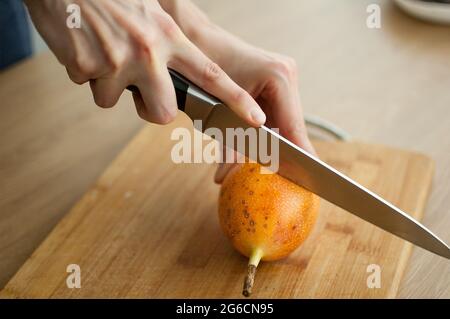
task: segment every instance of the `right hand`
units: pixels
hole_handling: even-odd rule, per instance
[[[189,40],[170,16],[162,9],[157,0],[85,0],[76,2],[80,5],[82,25],[80,29],[71,29],[66,26],[66,8],[74,0],[26,0],[32,19],[38,30],[58,59],[66,68],[69,76],[74,83],[82,84],[89,81],[96,104],[102,107],[113,107],[127,86],[134,85],[138,88],[141,94],[133,94],[135,104],[139,116],[148,121],[160,124],[165,124],[173,120],[177,112],[175,91],[167,67],[172,68],[187,77],[193,82],[224,102],[236,113],[251,125],[259,126],[265,123],[265,115],[253,98],[230,78],[218,65],[214,63]]]

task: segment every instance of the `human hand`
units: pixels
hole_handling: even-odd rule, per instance
[[[172,15],[188,37],[208,56],[222,67],[227,74],[239,85],[251,94],[262,108],[267,117],[266,125],[273,128],[278,128],[281,134],[313,155],[316,154],[307,134],[299,96],[297,66],[293,59],[282,55],[268,52],[250,45],[222,29],[210,21],[208,17],[189,0],[159,0],[164,9]],[[221,164],[216,172],[215,181],[220,183],[234,164]]]
[[[280,134],[310,153],[316,155],[315,151],[308,137],[303,116],[298,89],[298,80],[297,65],[293,59],[285,56],[268,52],[245,45],[232,59],[222,61],[224,68],[230,76],[234,80],[251,94],[262,108],[267,117],[266,126],[280,129]],[[221,183],[229,171],[236,164],[225,163],[220,165],[215,175],[215,182]]]
[[[125,88],[130,85],[137,86],[141,94],[133,94],[137,111],[140,117],[151,122],[162,124],[170,122],[175,116],[177,111],[175,91],[167,69],[169,67],[183,74],[193,82],[226,103],[230,108],[251,125],[258,126],[265,122],[265,115],[251,96],[234,82],[217,64],[213,62],[187,38],[171,16],[164,11],[156,0],[86,0],[74,2],[80,6],[82,24],[80,29],[66,27],[67,7],[74,0],[26,0],[34,24],[58,59],[66,68],[69,76],[75,83],[82,84],[89,81],[96,104],[102,107],[111,107],[115,105]]]

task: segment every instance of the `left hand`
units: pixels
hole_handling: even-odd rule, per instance
[[[298,89],[298,73],[295,61],[291,58],[277,54],[267,52],[260,49],[245,46],[245,50],[235,53],[236,55],[228,61],[223,62],[222,66],[229,76],[244,89],[247,90],[260,106],[265,113],[267,118],[266,125],[273,128],[279,128],[280,134],[310,153],[316,155],[315,151],[308,137],[304,120]],[[226,164],[220,164],[215,176],[215,181],[220,184],[234,164]]]
[[[271,53],[255,47],[241,40],[212,23],[207,16],[190,1],[186,0],[158,0],[163,8],[172,16],[190,40],[198,46],[206,55],[223,69],[231,79],[252,96],[266,114],[266,125],[273,128],[279,128],[280,134],[313,155],[317,155],[307,135],[298,89],[298,70],[294,59],[279,54]],[[215,175],[215,181],[220,184],[234,164],[221,164]]]

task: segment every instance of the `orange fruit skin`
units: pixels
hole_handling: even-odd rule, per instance
[[[219,199],[219,218],[221,227],[236,249],[242,254],[249,257],[255,249],[262,249],[262,260],[269,261],[281,259],[293,252],[308,236],[316,220],[319,207],[319,199],[316,195],[276,174],[260,174],[260,164],[252,163],[245,163],[234,168],[226,177],[221,187]]]

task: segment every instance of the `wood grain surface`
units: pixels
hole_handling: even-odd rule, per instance
[[[340,126],[360,140],[412,150],[427,154],[436,162],[436,172],[423,223],[450,243],[450,150],[450,28],[423,23],[405,15],[389,0],[336,1],[332,0],[250,0],[229,2],[221,0],[195,0],[213,21],[253,44],[295,57],[300,69],[300,90],[305,112],[328,120]],[[141,125],[128,94],[124,94],[117,107],[106,111],[95,107],[88,87],[75,85],[69,81],[63,67],[52,57],[46,55],[37,57],[0,74],[0,287],[4,286],[60,219],[89,187]],[[419,249],[413,249],[413,254],[400,287],[398,297],[413,297],[450,298],[450,267],[448,261]],[[368,29],[365,24],[367,16],[366,7],[374,2],[381,6],[382,29]]]
[[[172,129],[189,125],[189,119],[180,115],[176,122],[163,128],[149,125],[128,145],[92,188],[61,222],[7,285],[2,293],[2,297],[56,297],[132,297],[147,298],[151,297],[200,298],[218,297],[233,298],[240,297],[247,260],[234,251],[220,230],[217,215],[218,186],[211,183],[215,166],[204,164],[174,164],[170,157],[171,149],[175,142],[170,139]],[[303,246],[288,258],[280,262],[262,263],[258,269],[253,297],[303,297],[348,298],[395,297],[412,248],[410,244],[393,236],[322,200],[319,220],[311,236]],[[433,174],[434,163],[423,155],[360,143],[317,142],[318,152],[324,160],[418,218],[422,216]],[[81,289],[69,289],[66,284],[68,264],[78,264],[81,268]],[[366,282],[368,276],[367,267],[372,264],[379,265],[381,270],[381,289],[368,289]]]
[[[361,0],[355,1],[309,0],[249,0],[234,2],[232,6],[226,1],[196,0],[213,21],[247,41],[261,47],[294,57],[299,67],[300,91],[305,112],[324,118],[344,128],[360,140],[423,152],[435,160],[437,173],[433,182],[433,189],[423,222],[441,236],[444,241],[450,243],[450,31],[450,27],[428,24],[411,18],[398,9],[391,0]],[[412,297],[450,298],[450,261],[415,248],[398,296],[405,298]],[[371,4],[379,4],[381,11],[381,29],[370,29],[366,27],[367,7]]]
[[[136,115],[130,96],[124,95],[116,108],[106,110],[96,107],[91,96],[89,85],[76,86],[66,76],[65,71],[53,56],[47,54],[36,57],[0,74],[0,248],[0,286],[2,288],[48,234],[55,225],[101,174],[105,168],[140,128],[143,122]]]

